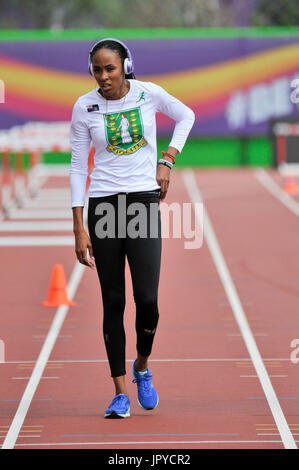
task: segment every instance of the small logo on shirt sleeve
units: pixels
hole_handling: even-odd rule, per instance
[[[87,105],[87,111],[89,112],[98,111],[99,109],[99,105],[97,104],[93,104],[95,105]]]

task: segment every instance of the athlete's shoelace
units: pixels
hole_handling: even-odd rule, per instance
[[[143,375],[138,374],[138,377],[132,380],[133,383],[138,383],[138,384],[142,390],[143,393],[149,395],[151,390],[151,384],[152,374],[148,374],[150,373]]]
[[[117,402],[119,402],[119,406],[123,406],[123,401],[124,401],[128,398],[125,396],[115,396],[113,399],[109,408],[113,406]]]

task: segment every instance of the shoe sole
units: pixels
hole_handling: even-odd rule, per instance
[[[130,417],[130,407],[127,412],[124,414],[119,414],[114,411],[113,411],[110,413],[105,413],[104,418],[109,419],[121,419],[125,418]]]
[[[157,398],[158,400],[155,406],[151,408],[147,408],[143,407],[141,403],[140,404],[139,400],[137,396],[137,402],[140,407],[145,410],[152,410],[156,408],[158,406],[159,402],[159,397],[157,393]],[[133,361],[132,370],[132,374],[134,378],[135,380],[136,378],[134,374],[134,363]]]
[[[152,410],[156,408],[158,406],[159,402],[159,396],[157,396],[158,400],[155,406],[151,408],[147,408],[143,407],[139,401],[138,397],[137,396],[137,401],[140,407],[145,410]]]

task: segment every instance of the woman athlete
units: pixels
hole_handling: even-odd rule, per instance
[[[132,365],[133,382],[137,384],[138,404],[147,411],[153,409],[158,405],[159,399],[148,365],[159,317],[158,302],[158,290],[161,256],[161,225],[159,205],[168,192],[171,170],[177,154],[181,152],[194,122],[194,112],[153,82],[143,82],[135,79],[132,55],[126,45],[117,39],[107,38],[95,43],[89,54],[89,72],[96,79],[97,87],[79,98],[73,108],[70,139],[72,151],[70,180],[76,255],[80,263],[90,267],[96,267],[102,292],[103,312],[103,335],[111,373],[115,388],[115,396],[104,414],[105,418],[124,418],[130,416],[130,401],[125,382],[125,344],[126,340],[123,321],[125,305],[125,256],[128,261],[131,274],[136,313],[137,356]],[[163,157],[157,161],[156,126],[155,115],[158,111],[164,113],[176,122],[171,141]],[[88,159],[91,141],[95,147],[94,168],[91,174],[88,195],[88,235],[83,224],[83,210],[85,203],[85,192],[88,173]],[[136,206],[139,210],[136,224]]]

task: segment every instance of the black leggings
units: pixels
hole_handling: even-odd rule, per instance
[[[153,342],[159,317],[158,304],[158,289],[162,247],[159,190],[129,193],[120,193],[104,197],[89,198],[88,213],[88,228],[102,293],[103,311],[103,335],[112,377],[126,375],[125,358],[125,351],[126,339],[123,321],[125,305],[125,256],[127,256],[132,279],[133,291],[136,308],[136,318],[135,325],[137,337],[136,349],[143,357],[151,354]],[[142,203],[142,210],[132,207],[133,213],[127,214],[130,203]],[[136,239],[132,235],[132,227],[140,231]],[[108,218],[108,213],[116,215]]]

